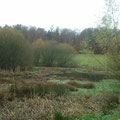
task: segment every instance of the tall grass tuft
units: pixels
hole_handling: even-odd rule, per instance
[[[57,96],[61,96],[69,93],[71,89],[73,92],[73,90],[75,91],[77,90],[73,87],[67,86],[69,85],[60,84],[49,82],[41,82],[37,83],[33,82],[34,83],[25,83],[27,84],[23,83],[25,84],[21,83],[18,83],[11,86],[9,90],[12,95],[15,95],[15,97],[22,97],[33,98],[35,94],[36,95],[43,96],[47,94],[53,94]]]
[[[79,88],[84,88],[91,89],[95,87],[95,85],[91,82],[83,84],[73,81],[71,81],[66,84]]]

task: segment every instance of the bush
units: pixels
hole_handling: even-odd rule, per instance
[[[57,50],[58,48],[58,54],[56,59],[57,63],[57,66],[63,67],[67,66],[71,66],[71,64],[73,64],[72,58],[74,53],[75,53],[74,48],[73,50],[72,46],[69,45],[64,43],[65,44],[59,44]],[[75,64],[75,63],[74,62],[74,64]]]
[[[120,44],[119,39],[120,41],[120,35],[118,31],[111,31],[114,36],[112,36],[108,39],[110,39],[108,43],[106,44],[108,44],[108,48],[106,56],[107,60],[107,64],[108,70],[112,73],[112,77],[114,77],[116,79],[120,80]]]
[[[18,31],[11,28],[1,28],[0,31],[0,68],[3,69],[11,69],[15,70],[15,68],[19,66],[23,69],[26,67],[27,67],[31,66],[33,59],[32,55],[32,51],[29,44],[25,41],[23,35]]]
[[[58,56],[57,47],[57,46],[56,42],[46,42],[46,44],[40,47],[40,64],[44,66],[49,66],[47,67],[51,66],[55,66],[56,62],[55,64],[56,60],[56,56]]]
[[[40,48],[35,49],[36,58],[37,62],[36,63],[40,62],[38,63],[41,65],[50,67],[48,66],[57,66],[62,67],[69,66],[72,62],[71,63],[74,52],[74,50],[70,45],[64,44],[60,44],[56,42],[52,41],[48,42],[47,42],[39,47]]]
[[[34,42],[32,44],[34,51],[34,63],[35,65],[39,65],[40,53],[40,47],[44,45],[46,43],[41,39],[39,39]]]

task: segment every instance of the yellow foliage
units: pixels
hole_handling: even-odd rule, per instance
[[[37,47],[37,48],[45,44],[45,43],[41,38],[39,39],[34,42],[33,42],[32,46],[33,44],[33,47]]]

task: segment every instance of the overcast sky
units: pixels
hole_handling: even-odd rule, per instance
[[[0,0],[0,26],[4,26],[6,24],[10,25],[21,24],[28,26],[32,26],[41,27],[47,29],[49,29],[52,25],[55,27],[59,26],[61,28],[68,28],[75,29],[77,28],[81,30],[85,28],[91,27],[95,27],[96,26],[98,21],[101,18],[98,16],[102,16],[102,14],[104,6],[104,0]]]

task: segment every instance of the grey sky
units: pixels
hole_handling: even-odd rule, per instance
[[[49,29],[52,24],[55,27],[59,26],[61,28],[69,28],[73,29],[77,28],[81,30],[82,29],[89,27],[94,27],[96,26],[99,19],[102,14],[102,13],[104,6],[104,0],[0,0],[0,26],[2,26],[6,24],[10,25],[21,24],[28,26],[32,26],[41,27],[47,29]]]

